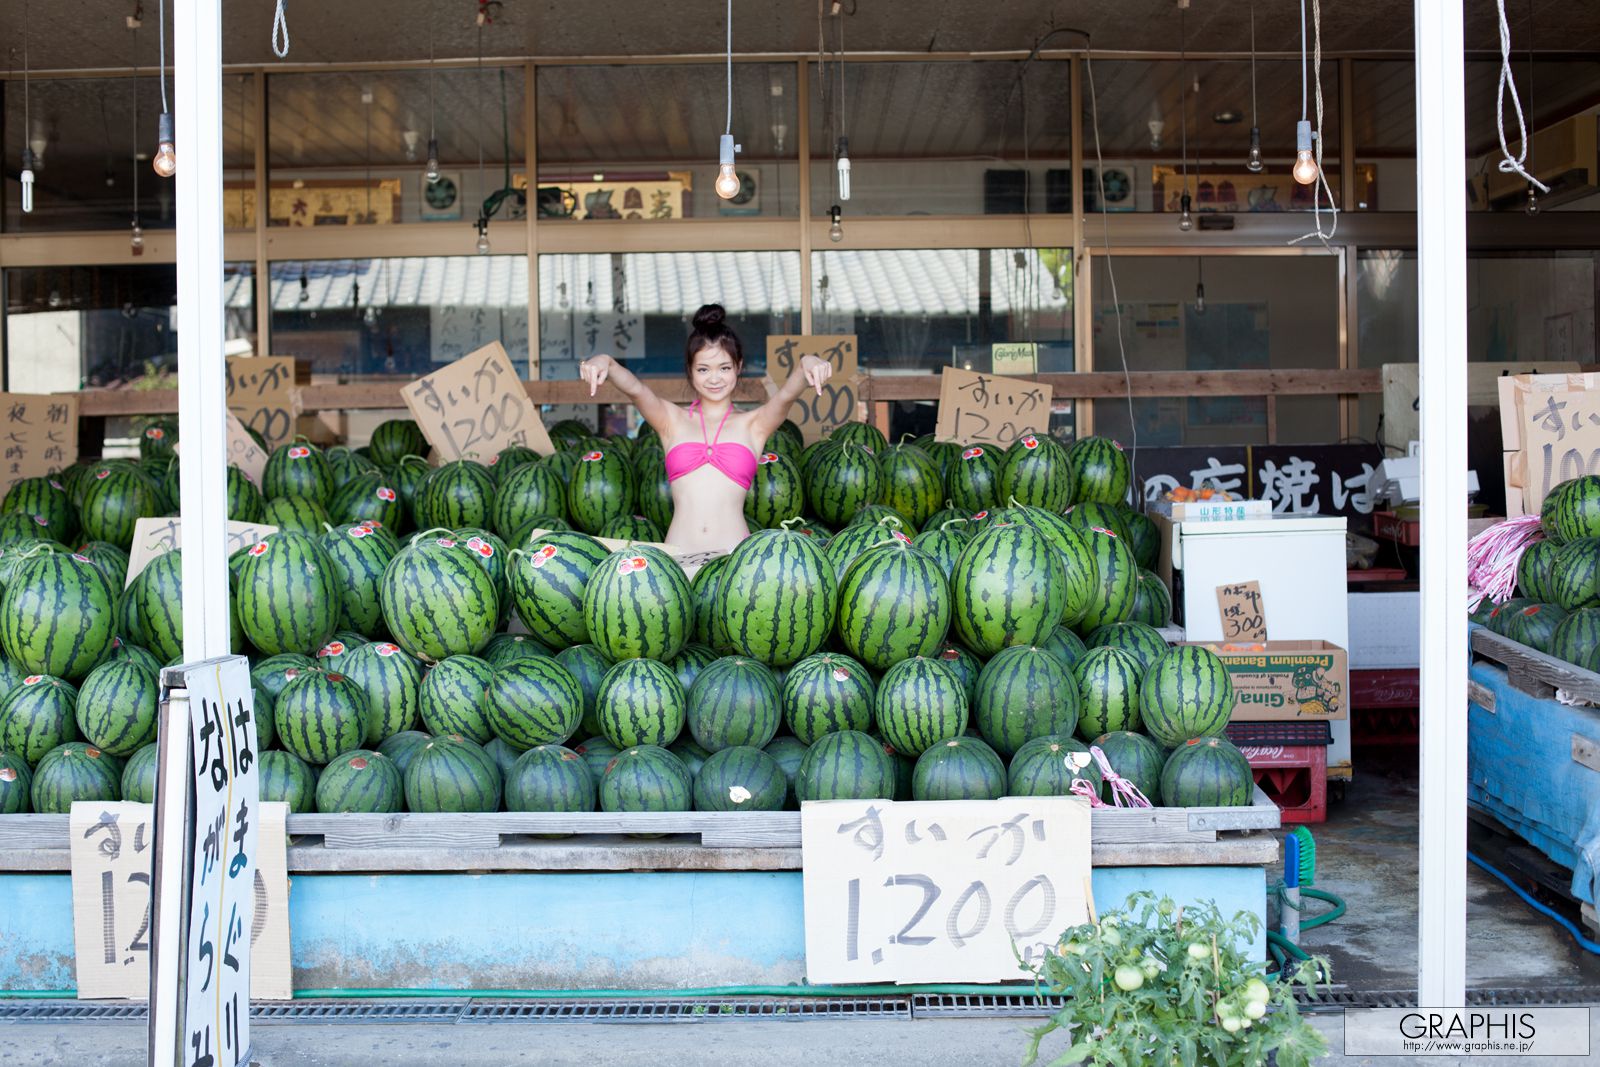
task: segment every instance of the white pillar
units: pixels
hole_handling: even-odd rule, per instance
[[[1419,1004],[1424,1007],[1461,1006],[1465,1000],[1467,781],[1466,505],[1467,501],[1466,376],[1467,329],[1463,13],[1462,0],[1415,0],[1418,278],[1422,469],[1420,788],[1418,978]]]

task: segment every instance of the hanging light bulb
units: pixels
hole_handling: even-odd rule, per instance
[[[844,236],[841,223],[842,208],[838,205],[832,205],[829,210],[831,224],[828,232],[830,240],[837,243],[842,241]]]
[[[158,149],[152,161],[152,166],[156,174],[162,177],[173,177],[177,168],[177,160],[175,150],[173,116],[168,112],[161,112],[158,122]]]
[[[1296,123],[1296,138],[1297,142],[1296,159],[1292,169],[1292,175],[1297,184],[1310,185],[1317,181],[1319,172],[1312,149],[1313,137],[1310,121],[1302,120]]]
[[[437,138],[430,138],[427,147],[428,154],[424,174],[426,181],[430,184],[437,183],[440,178],[439,147]]]
[[[1540,213],[1540,208],[1537,197],[1537,191],[1534,185],[1530,183],[1527,188],[1527,198],[1524,209],[1527,216],[1534,216]]]
[[[298,299],[299,303],[308,303],[310,299],[308,278],[306,273],[303,269],[300,278],[300,289]]]
[[[1186,190],[1180,197],[1181,212],[1178,225],[1180,230],[1186,232],[1191,231],[1193,224],[1191,212],[1192,200],[1190,195]]]
[[[719,163],[718,174],[714,184],[716,195],[723,199],[731,199],[740,191],[741,183],[734,166],[735,154],[742,151],[742,146],[735,143],[731,134],[720,135],[719,146]]]
[[[1250,133],[1250,141],[1247,159],[1247,170],[1252,173],[1261,173],[1264,169],[1262,157],[1260,129],[1252,126]]]
[[[850,181],[851,165],[848,153],[848,138],[841,135],[838,139],[837,162],[839,197],[841,202],[848,201],[850,197]]]
[[[1197,315],[1202,315],[1206,312],[1205,289],[1203,283],[1197,283],[1194,310]]]
[[[351,305],[353,309],[359,307],[360,303],[360,291],[359,280],[353,281],[352,298],[352,303]]]
[[[132,254],[136,256],[142,255],[144,247],[144,235],[138,219],[136,216],[132,221],[130,233],[130,246]]]
[[[34,159],[31,149],[24,147],[22,154],[22,168],[20,173],[21,193],[21,205],[23,213],[32,213],[34,205],[34,188],[35,176],[33,170]]]
[[[487,255],[490,250],[490,244],[488,236],[488,219],[481,214],[476,223],[477,235],[475,246],[476,252],[481,255]]]

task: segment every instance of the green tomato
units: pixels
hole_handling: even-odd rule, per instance
[[[1113,947],[1120,947],[1122,943],[1122,938],[1119,932],[1113,928],[1104,928],[1101,932],[1101,939],[1104,944]]]
[[[1215,1007],[1215,1011],[1219,1019],[1228,1019],[1237,1018],[1239,1013],[1238,1010],[1232,1001],[1227,999],[1223,999],[1218,1001]]]
[[[1221,1024],[1222,1028],[1229,1034],[1237,1033],[1242,1027],[1242,1022],[1237,1018],[1230,1017],[1222,1019]]]
[[[1142,987],[1146,978],[1142,971],[1137,967],[1125,964],[1118,967],[1114,974],[1114,980],[1119,989],[1126,991],[1135,991]]]
[[[1202,961],[1210,958],[1211,954],[1211,947],[1208,943],[1200,942],[1192,942],[1187,947],[1187,952],[1188,956],[1191,960]]]
[[[1069,954],[1077,956],[1083,955],[1086,951],[1086,946],[1074,941],[1067,944],[1064,950]]]
[[[1161,971],[1161,966],[1157,961],[1146,958],[1140,965],[1141,970],[1147,980],[1152,980],[1158,977]]]
[[[1266,1014],[1267,1008],[1266,1003],[1255,1000],[1248,1000],[1244,1005],[1242,1011],[1244,1017],[1248,1020],[1259,1020]]]
[[[1271,1000],[1271,991],[1267,984],[1259,978],[1251,978],[1243,988],[1243,995],[1246,1000],[1266,1004]]]

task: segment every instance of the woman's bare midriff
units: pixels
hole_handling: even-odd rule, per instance
[[[666,536],[666,543],[692,551],[729,551],[750,534],[744,513],[746,490],[712,465],[706,464],[671,482],[674,516]],[[741,416],[734,414],[721,433],[718,441],[739,443],[756,450],[748,441],[744,426],[734,423]],[[668,448],[683,443],[702,443],[698,418],[693,416],[692,433],[685,432],[681,439],[671,441]]]

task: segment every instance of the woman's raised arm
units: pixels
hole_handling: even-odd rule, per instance
[[[609,355],[599,354],[579,363],[580,378],[590,386],[590,397],[594,397],[600,384],[609,381],[636,405],[644,419],[665,440],[673,425],[675,407],[658,396],[639,378]]]
[[[808,354],[802,358],[797,374],[793,372],[785,383],[762,405],[752,413],[752,428],[758,441],[765,441],[783,423],[794,403],[807,388],[814,388],[820,397],[823,384],[832,376],[833,366],[827,361]]]

